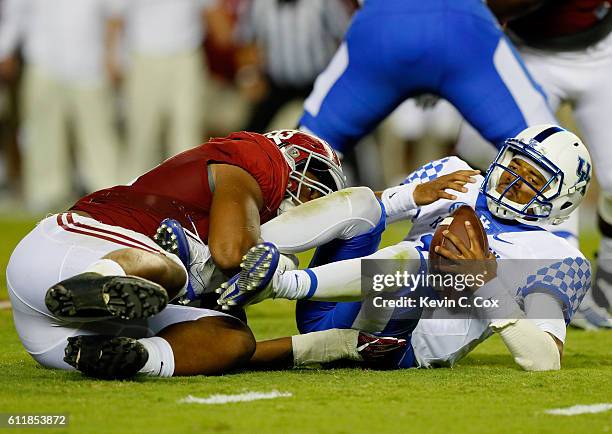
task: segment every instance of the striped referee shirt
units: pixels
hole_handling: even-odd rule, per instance
[[[246,42],[255,42],[263,53],[265,71],[275,83],[282,86],[303,87],[311,85],[317,76],[327,65],[337,48],[350,22],[350,12],[343,0],[251,0],[240,21],[241,38]]]

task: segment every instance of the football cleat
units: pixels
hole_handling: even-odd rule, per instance
[[[65,349],[64,361],[87,376],[103,379],[124,379],[133,377],[143,368],[147,361],[149,356],[147,351],[141,343],[134,339],[126,337],[102,336],[91,335],[87,336],[76,336],[68,338],[68,343]]]
[[[392,369],[397,368],[397,363],[409,343],[404,339],[389,337],[380,337],[366,332],[360,331],[358,336],[357,347],[357,351],[361,356],[366,367],[374,369]]]
[[[214,270],[214,265],[209,260],[211,256],[208,248],[198,236],[183,228],[179,222],[173,219],[167,218],[161,222],[154,236],[154,240],[161,248],[170,253],[177,255],[188,271],[188,284],[186,289],[186,293],[182,295],[180,303],[185,304],[196,299],[204,292]]]
[[[218,300],[218,304],[225,310],[229,310],[232,306],[238,306],[242,307],[260,302],[268,298],[273,298],[274,294],[273,289],[273,278],[277,270],[281,255],[276,246],[271,243],[266,242],[253,246],[243,257],[240,265],[241,271],[215,291],[221,295]]]
[[[134,276],[105,276],[92,272],[82,273],[60,282],[50,288],[45,295],[45,303],[50,312],[58,318],[70,321],[118,318],[128,320],[148,318],[158,313],[165,308],[168,302],[168,296],[166,290],[161,286],[146,279]]]

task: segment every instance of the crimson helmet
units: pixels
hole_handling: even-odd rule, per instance
[[[306,186],[319,192],[323,195],[345,188],[345,177],[342,171],[341,164],[337,155],[327,142],[311,134],[296,130],[276,130],[264,134],[264,136],[274,142],[279,148],[290,168],[289,181],[286,192],[287,197],[300,204],[299,198],[302,186]],[[308,171],[317,176],[318,181],[305,176]]]

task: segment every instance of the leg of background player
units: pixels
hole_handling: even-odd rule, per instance
[[[515,135],[529,125],[540,123],[557,123],[543,95],[531,78],[511,45],[504,36],[496,20],[484,4],[480,5],[475,2],[459,12],[461,5],[450,6],[441,2],[427,2],[426,8],[408,2],[386,1],[367,4],[355,17],[343,43],[328,67],[318,78],[313,91],[305,103],[305,112],[300,122],[303,127],[324,138],[341,150],[368,132],[405,98],[425,89],[440,94],[456,106],[465,118],[477,128],[485,138],[498,145],[505,139]],[[448,38],[448,34],[461,34],[463,38]],[[437,25],[442,18],[446,22],[443,27]]]
[[[612,137],[607,126],[607,118],[605,114],[612,110],[612,91],[607,84],[607,78],[612,68],[612,63],[609,58],[610,47],[598,56],[582,63],[580,68],[576,67],[574,80],[580,83],[581,72],[587,71],[593,75],[589,83],[593,82],[576,103],[574,114],[588,148],[591,153],[594,167],[601,189],[598,205],[599,228],[602,234],[597,263],[597,273],[594,280],[593,296],[600,305],[611,311],[612,293],[612,174],[610,169],[612,165],[612,154],[609,143]],[[593,73],[592,66],[596,64],[599,66]],[[612,46],[612,41],[608,37],[607,44]],[[608,321],[608,326],[612,325],[612,321]]]
[[[463,18],[452,21],[456,29],[473,28],[472,32],[463,38],[467,50],[453,50],[452,46],[448,47],[448,77],[441,86],[440,93],[454,105],[471,125],[487,140],[499,147],[507,137],[511,137],[530,125],[546,123],[557,124],[556,119],[550,108],[542,91],[529,74],[512,45],[494,24],[482,22],[470,28]]]
[[[605,193],[601,193],[598,209],[599,226],[602,236],[600,243],[597,261],[597,270],[594,281],[593,296],[598,305],[606,309],[612,313],[612,196]]]

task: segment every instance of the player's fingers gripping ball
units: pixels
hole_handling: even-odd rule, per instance
[[[463,275],[466,281],[474,282],[475,286],[471,284],[467,285],[472,289],[477,289],[482,283],[492,279],[496,276],[497,265],[494,257],[489,250],[487,235],[476,212],[469,206],[465,205],[460,207],[449,217],[442,221],[434,234],[429,251],[429,274],[436,274],[445,275],[451,274],[456,276]],[[452,288],[443,287],[439,285],[435,288],[447,296],[456,293]]]

